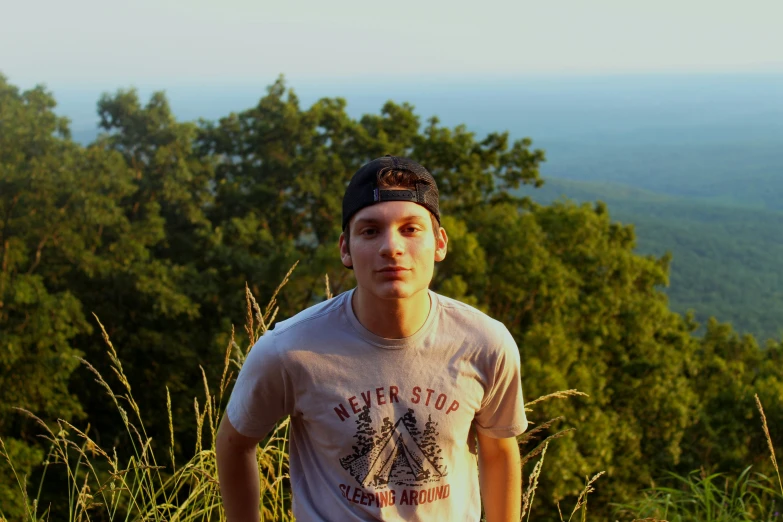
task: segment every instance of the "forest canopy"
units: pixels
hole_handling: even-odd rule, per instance
[[[529,138],[514,140],[501,131],[480,138],[463,125],[447,128],[434,117],[422,122],[410,104],[387,102],[377,114],[349,117],[344,98],[324,98],[305,108],[282,78],[271,85],[255,106],[214,121],[177,121],[163,92],[142,101],[134,89],[103,95],[96,105],[102,134],[87,146],[71,141],[67,119],[55,115],[55,97],[43,87],[22,91],[0,76],[0,432],[10,456],[31,482],[47,452],[35,425],[12,407],[26,407],[48,422],[61,418],[89,427],[92,438],[106,446],[118,445],[126,434],[107,410],[106,397],[74,355],[82,357],[109,376],[96,315],[112,337],[154,439],[167,441],[166,387],[171,391],[173,416],[187,417],[202,386],[201,368],[211,380],[219,380],[225,346],[233,325],[243,323],[245,284],[256,296],[269,297],[295,261],[299,266],[279,299],[281,319],[325,299],[325,274],[335,294],[353,287],[353,278],[337,256],[342,194],[352,173],[365,162],[385,154],[410,156],[426,166],[437,180],[451,253],[436,269],[432,290],[467,302],[506,324],[519,345],[526,397],[575,388],[589,395],[566,402],[545,403],[535,412],[543,419],[563,417],[556,429],[575,427],[577,431],[551,445],[547,458],[553,467],[540,477],[540,512],[552,513],[554,502],[580,493],[586,475],[608,471],[591,501],[593,513],[610,513],[610,502],[626,502],[669,470],[739,470],[750,462],[764,468],[766,440],[752,417],[755,393],[760,394],[773,433],[783,433],[783,347],[775,341],[760,344],[713,319],[699,336],[693,317],[672,312],[665,293],[671,258],[638,255],[634,227],[613,222],[607,205],[558,201],[543,205],[517,195],[521,185],[542,186],[539,169],[546,156]],[[8,517],[21,514],[22,503],[9,470],[0,465],[0,503]],[[181,432],[177,451],[187,457],[193,433]],[[52,503],[62,502],[54,488],[46,494]]]

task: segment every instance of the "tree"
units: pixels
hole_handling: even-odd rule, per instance
[[[53,115],[54,99],[42,87],[21,93],[2,78],[0,82],[0,373],[0,429],[17,464],[28,474],[44,455],[32,441],[33,431],[9,406],[22,405],[49,420],[89,415],[93,438],[109,447],[125,436],[113,410],[72,356],[83,354],[107,376],[103,341],[94,329],[93,311],[101,318],[119,352],[154,441],[167,440],[168,414],[161,398],[169,387],[174,417],[190,416],[192,397],[201,393],[202,374],[215,381],[231,326],[245,321],[244,284],[257,296],[269,296],[296,259],[301,261],[286,291],[278,297],[280,319],[323,299],[325,272],[335,293],[351,288],[353,277],[337,257],[342,194],[351,176],[364,162],[387,153],[413,157],[425,164],[439,183],[443,221],[450,238],[450,255],[437,266],[432,289],[480,308],[506,324],[520,347],[524,391],[528,398],[575,387],[590,397],[535,406],[535,419],[562,416],[579,431],[550,445],[534,516],[543,521],[555,511],[554,501],[580,492],[585,474],[608,471],[591,500],[591,515],[609,517],[609,501],[624,502],[666,470],[706,464],[723,470],[762,452],[761,432],[751,423],[736,422],[752,412],[752,394],[758,391],[771,419],[781,419],[781,345],[759,348],[751,337],[738,338],[727,325],[710,324],[703,339],[694,338],[694,318],[671,313],[663,288],[668,284],[669,258],[636,255],[634,226],[613,222],[605,205],[577,205],[563,200],[543,207],[520,195],[520,185],[541,186],[539,167],[546,157],[527,138],[512,142],[507,133],[493,133],[480,140],[464,126],[446,128],[434,117],[422,123],[411,105],[387,102],[378,113],[349,118],[343,98],[323,99],[304,109],[281,77],[253,107],[212,122],[176,122],[164,94],[155,92],[145,104],[133,90],[103,96],[97,105],[103,134],[87,148],[70,141],[66,121]],[[431,421],[420,431],[409,411],[402,421],[430,458],[436,459]],[[366,411],[360,417],[357,451],[374,451],[379,437]],[[188,455],[193,433],[179,432],[177,453]],[[8,476],[0,477],[0,501],[9,506]],[[395,426],[387,417],[380,429],[381,438]]]
[[[13,407],[24,407],[50,422],[58,418],[69,420],[83,417],[82,407],[69,386],[69,379],[78,364],[74,339],[92,331],[72,284],[73,272],[101,270],[101,261],[95,252],[101,242],[101,229],[116,217],[116,200],[127,194],[130,188],[121,158],[93,149],[85,150],[70,141],[67,121],[53,114],[55,102],[50,93],[40,86],[21,93],[0,75],[0,347],[0,430],[20,475],[29,477],[33,466],[43,461],[44,451],[36,441],[36,430]],[[0,497],[6,516],[19,515],[22,509],[15,482],[4,467],[0,479]]]
[[[194,124],[177,122],[163,93],[154,93],[146,104],[142,104],[134,90],[121,90],[113,95],[106,94],[97,102],[102,133],[90,148],[119,158],[129,174],[130,191],[113,201],[119,215],[115,227],[104,227],[104,242],[98,252],[104,261],[103,270],[84,272],[72,283],[84,307],[98,315],[118,349],[126,371],[140,383],[133,393],[145,415],[148,428],[154,432],[164,432],[169,426],[165,403],[160,400],[168,387],[173,398],[172,413],[178,417],[192,414],[192,400],[203,388],[199,366],[203,365],[212,378],[217,371],[217,351],[213,341],[214,331],[220,328],[230,330],[213,304],[218,284],[202,260],[210,242],[211,226],[203,213],[211,203],[211,163],[194,153],[193,146],[197,130]],[[124,435],[124,428],[94,387],[84,387],[79,399],[91,413],[102,413],[93,426],[97,440],[117,440]],[[90,361],[105,375],[109,375],[104,343],[98,334],[78,339]],[[192,430],[178,434],[188,447],[193,439]],[[87,379],[90,373],[82,369],[78,376]]]
[[[708,324],[704,336],[699,339],[693,360],[690,382],[699,400],[694,416],[694,422],[687,431],[685,439],[690,442],[683,447],[683,461],[679,467],[682,473],[701,467],[718,472],[734,472],[752,463],[775,474],[769,465],[767,443],[759,422],[754,397],[757,393],[763,403],[772,434],[783,432],[783,346],[772,341],[760,348],[753,337],[748,335],[740,337],[730,326],[711,319]]]

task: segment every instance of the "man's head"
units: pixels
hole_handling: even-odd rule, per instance
[[[387,155],[376,159],[364,165],[354,174],[344,194],[343,203],[342,228],[345,230],[352,216],[363,208],[385,201],[412,201],[426,207],[440,223],[440,219],[437,184],[429,172],[421,165],[409,159]]]
[[[350,182],[343,199],[343,233],[340,238],[341,257],[344,265],[355,270],[358,284],[380,297],[403,298],[428,287],[432,277],[435,262],[445,258],[448,239],[445,231],[440,225],[437,185],[431,175],[420,165],[408,159],[387,156],[372,161],[359,169]]]

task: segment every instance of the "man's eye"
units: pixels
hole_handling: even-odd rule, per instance
[[[375,229],[365,229],[360,232],[360,235],[366,235],[364,236],[370,235],[374,235],[376,231]]]

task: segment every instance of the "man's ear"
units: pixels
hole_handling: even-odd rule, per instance
[[[339,247],[341,260],[343,264],[346,268],[352,268],[352,263],[350,251],[349,246],[344,233],[341,233],[339,240]]]
[[[435,260],[437,262],[443,261],[445,258],[447,253],[448,237],[445,228],[439,227],[438,233],[436,237],[436,241]]]

